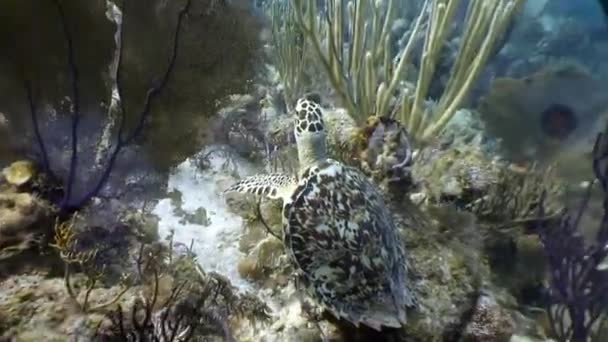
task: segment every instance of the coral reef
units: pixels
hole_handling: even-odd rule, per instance
[[[260,127],[255,119],[259,117],[261,107],[260,102],[262,102],[261,94],[254,95],[232,95],[230,101],[230,106],[224,107],[218,112],[218,116],[215,133],[216,142],[225,142],[230,146],[234,148],[237,153],[252,160],[263,160],[267,142]]]
[[[95,334],[103,340],[127,340],[131,339],[149,341],[188,341],[197,338],[212,338],[216,336],[226,341],[234,341],[230,326],[230,315],[243,317],[251,321],[266,319],[263,304],[235,294],[234,290],[224,278],[216,274],[201,274],[194,274],[196,281],[188,282],[166,276],[161,277],[155,274],[153,283],[150,288],[144,290],[145,295],[135,300],[130,310],[125,310],[120,306],[106,317],[110,319]]]
[[[473,110],[463,108],[457,111],[454,116],[450,121],[443,132],[438,138],[440,145],[445,147],[452,146],[457,148],[460,146],[476,146],[487,155],[498,155],[499,150],[496,142],[488,136],[484,122],[481,117],[481,113]]]
[[[420,221],[406,225],[402,223],[405,228],[405,240],[408,248],[410,261],[416,278],[415,289],[418,294],[418,307],[414,312],[414,316],[405,328],[405,333],[421,341],[432,340],[441,340],[445,337],[458,333],[462,324],[466,321],[466,314],[475,304],[475,299],[480,288],[482,279],[486,277],[487,271],[478,251],[466,241],[460,241],[456,237],[467,230],[475,229],[471,221],[464,220],[460,225],[446,225],[447,222],[439,222],[435,221],[430,224],[423,225]],[[450,235],[454,240],[448,243]],[[410,207],[408,211],[413,211]]]
[[[94,0],[86,7],[74,0],[10,1],[0,3],[0,12],[11,13],[0,27],[0,115],[0,340],[31,341],[356,341],[531,341],[603,339],[606,299],[606,138],[602,135],[592,151],[590,142],[608,119],[608,97],[603,93],[608,45],[602,31],[571,13],[554,13],[566,3],[529,0],[521,13],[522,0],[412,1],[275,0],[271,1],[249,1],[199,0],[138,2]],[[417,297],[403,329],[372,332],[331,317],[308,298],[296,278],[283,243],[281,201],[221,193],[229,183],[258,171],[297,174],[297,153],[292,136],[294,98],[314,98],[325,110],[328,156],[362,170],[382,191],[407,250],[408,284]],[[563,208],[580,192],[585,194],[581,209],[569,215]],[[592,170],[598,180],[582,182]],[[565,57],[579,62],[556,62]]]
[[[504,162],[492,161],[475,146],[462,146],[458,149],[453,147],[444,151],[439,150],[423,150],[414,167],[414,179],[421,179],[419,186],[411,196],[424,203],[436,203],[455,207],[474,214],[477,222],[476,233],[483,242],[482,252],[492,272],[492,278],[504,288],[508,288],[518,300],[529,301],[527,291],[536,291],[542,282],[545,270],[539,241],[529,234],[527,226],[537,220],[537,211],[542,198],[542,193],[546,194],[547,215],[555,215],[564,207],[564,184],[556,175],[553,169],[533,168],[525,170],[510,168]],[[438,217],[441,213],[433,212],[432,217]]]
[[[403,333],[405,339],[433,340],[452,339],[460,336],[473,341],[507,340],[515,333],[532,335],[536,326],[515,309],[517,302],[530,300],[526,294],[543,280],[544,263],[540,262],[538,269],[530,270],[529,258],[538,259],[539,244],[511,227],[525,225],[543,190],[549,191],[552,200],[560,196],[553,175],[542,170],[524,170],[492,156],[497,149],[483,133],[483,126],[475,112],[462,111],[448,126],[440,142],[417,150],[405,143],[398,146],[411,148],[414,164],[408,166],[412,183],[409,189],[397,187],[402,192],[394,198],[396,218],[403,232],[420,303]],[[269,341],[292,340],[288,335],[319,339],[321,335],[336,338],[352,338],[350,330],[336,332],[333,323],[310,315],[292,287],[292,273],[280,239],[280,202],[259,200],[252,196],[230,196],[226,198],[232,209],[244,219],[244,234],[240,240],[240,249],[244,254],[238,264],[239,274],[250,281],[277,315],[269,329],[240,329],[237,337],[247,340],[260,336]],[[344,109],[327,109],[328,147],[333,157],[357,166],[369,161],[362,158],[369,155],[381,160],[377,142],[390,137],[391,133],[406,134],[398,123],[385,119],[371,119],[365,127],[359,129]],[[289,135],[293,123],[287,115],[279,115],[274,123],[265,127],[287,159],[294,156]],[[508,254],[501,248],[514,242],[517,247],[510,257],[514,264],[502,269],[497,260]],[[497,292],[506,289],[514,294],[507,300],[497,298]],[[381,182],[389,178],[384,175],[375,179]],[[511,276],[521,281],[507,281]],[[274,164],[278,171],[286,170]],[[410,202],[408,197],[414,199],[416,204]]]

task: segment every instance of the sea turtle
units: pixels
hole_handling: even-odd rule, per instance
[[[406,307],[413,305],[414,300],[408,286],[405,251],[395,224],[379,190],[357,169],[343,164],[326,156],[326,137],[323,118],[323,111],[319,103],[309,96],[298,100],[295,107],[295,125],[294,130],[299,160],[298,177],[275,173],[246,177],[224,191],[250,193],[283,200],[283,240],[288,254],[298,274],[298,279],[315,302],[335,316],[346,320],[358,327],[360,323],[380,331],[383,326],[397,328],[406,323]]]

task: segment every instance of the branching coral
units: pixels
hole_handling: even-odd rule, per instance
[[[297,97],[301,95],[302,88],[307,47],[306,41],[303,33],[297,24],[296,19],[296,15],[293,5],[290,1],[272,1],[269,5],[269,13],[272,23],[272,36],[274,61],[277,67],[283,83],[286,103],[288,107],[296,101]]]
[[[186,341],[190,340],[201,318],[194,307],[185,307],[184,303],[178,301],[183,289],[183,283],[173,287],[167,299],[159,304],[159,275],[155,272],[154,285],[152,293],[149,298],[139,299],[135,301],[131,311],[130,317],[126,318],[121,305],[110,315],[111,328],[102,334],[97,334],[104,340],[120,339],[126,341]],[[156,314],[155,309],[158,303],[163,309]],[[129,325],[124,324],[127,320]]]
[[[411,29],[406,44],[393,55],[391,28],[398,14],[393,0],[381,1],[364,0],[360,1],[328,0],[322,2],[324,6],[319,12],[316,0],[291,0],[301,29],[305,33],[339,97],[352,116],[361,124],[368,115],[387,116],[396,115],[416,140],[426,140],[435,136],[442,131],[464,100],[508,26],[513,16],[523,3],[523,0],[470,0],[458,53],[449,80],[436,108],[430,113],[425,103],[428,92],[441,51],[448,38],[460,1],[426,0]],[[404,77],[411,66],[416,45],[422,34],[424,42],[416,86],[408,87],[404,85]]]
[[[71,220],[64,222],[56,221],[54,243],[49,245],[59,252],[59,254],[64,263],[64,279],[66,290],[77,306],[84,312],[94,312],[117,303],[120,298],[129,290],[129,279],[125,276],[123,279],[123,288],[114,298],[110,299],[104,303],[91,307],[89,301],[92,292],[103,276],[104,272],[94,263],[98,252],[96,249],[84,251],[79,251],[77,247],[77,236],[73,229],[76,216],[75,214]],[[85,272],[86,280],[84,298],[81,303],[79,299],[79,294],[75,292],[71,279],[73,265],[77,265]]]
[[[246,295],[237,294],[227,279],[217,274],[204,272],[197,262],[190,248],[185,253],[174,258],[172,249],[164,252],[153,247],[142,245],[138,259],[138,270],[143,281],[150,284],[150,289],[137,299],[129,312],[125,312],[120,306],[108,315],[110,326],[98,327],[97,335],[101,340],[148,341],[188,341],[201,336],[221,336],[227,341],[234,341],[229,325],[229,315],[235,314],[245,316],[253,320],[266,318],[266,307],[261,302]]]
[[[495,182],[490,185],[482,197],[467,205],[466,209],[472,211],[482,222],[495,223],[500,223],[502,228],[506,228],[536,220],[536,215],[543,193],[545,193],[545,211],[547,215],[555,215],[561,208],[559,202],[564,190],[563,185],[558,181],[553,168],[540,169],[535,166],[523,172],[519,172],[509,169],[502,169],[499,173]],[[551,200],[550,204],[547,199]]]
[[[553,334],[560,341],[584,342],[594,338],[600,326],[606,323],[606,306],[608,302],[608,273],[603,266],[608,257],[608,137],[603,132],[597,138],[593,151],[593,167],[596,179],[590,186],[579,207],[572,215],[565,210],[556,218],[546,218],[545,206],[542,201],[538,211],[539,219],[534,226],[543,243],[549,269],[549,281],[547,291],[547,312]],[[598,229],[590,243],[582,234],[580,225],[588,207],[593,185],[599,183],[604,195],[603,204],[603,214]]]

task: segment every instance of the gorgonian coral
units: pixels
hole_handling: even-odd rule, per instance
[[[556,338],[560,341],[584,342],[594,338],[601,326],[606,320],[606,308],[608,304],[608,273],[603,266],[608,256],[608,137],[603,132],[597,138],[593,151],[593,168],[596,179],[589,186],[578,209],[573,212],[563,211],[560,215],[548,217],[544,205],[539,205],[539,220],[532,226],[542,241],[547,259],[549,274],[547,290],[547,311],[551,327]],[[589,205],[593,188],[599,182],[603,195],[603,213],[598,228],[590,242],[582,235],[581,223]]]

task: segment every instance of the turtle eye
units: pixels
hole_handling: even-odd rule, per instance
[[[309,93],[304,96],[305,99],[314,103],[320,104],[321,102],[321,97],[319,94],[315,93]]]

